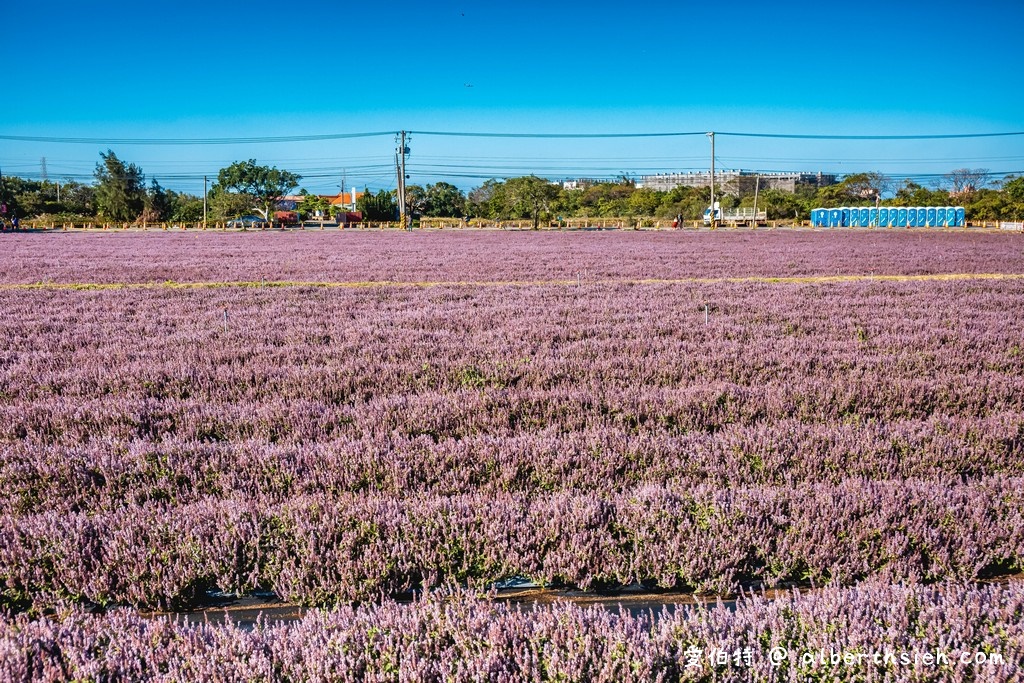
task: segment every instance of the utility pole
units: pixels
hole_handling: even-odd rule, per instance
[[[400,221],[404,230],[405,212],[405,197],[403,183],[403,172],[399,154],[397,150],[396,151],[395,157],[396,169],[397,188],[396,190],[399,208]]]
[[[406,167],[405,158],[409,150],[406,144],[406,133],[403,129],[400,133],[399,147],[396,153],[396,159],[398,182],[398,198],[400,217],[400,221],[403,229],[408,229],[408,220],[407,213],[405,184],[406,178]]]
[[[203,209],[203,227],[205,230],[207,223],[207,200],[208,190],[207,192],[208,177],[204,175],[204,186]]]
[[[755,176],[755,184],[754,207],[754,214],[752,224],[753,227],[756,227],[757,223],[757,206],[759,187],[759,174]]]
[[[710,225],[713,230],[717,225],[715,205],[715,135],[713,131],[706,134],[710,139],[711,147],[710,182],[711,198],[710,210],[711,212],[710,216],[711,220]]]

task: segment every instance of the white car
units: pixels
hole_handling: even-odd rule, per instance
[[[263,217],[252,215],[247,215],[228,221],[226,225],[229,228],[263,228],[268,227],[268,223]]]

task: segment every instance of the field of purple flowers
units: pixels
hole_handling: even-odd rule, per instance
[[[490,232],[313,232],[219,233],[211,232],[47,234],[6,234],[0,283],[68,282],[261,281],[395,281],[406,282],[511,281],[565,279],[669,279],[699,277],[795,276],[847,274],[1024,273],[1024,255],[1018,234],[917,233],[693,232],[634,233],[630,232],[574,233]]]
[[[100,617],[74,611],[52,619],[0,618],[0,676],[2,680],[53,683],[71,680],[120,681],[255,681],[396,681],[441,682],[587,681],[596,683],[749,681],[768,682],[843,681],[979,681],[1005,683],[1020,681],[1024,651],[1024,590],[1018,585],[975,588],[953,585],[931,587],[872,585],[784,596],[770,602],[755,596],[739,601],[734,612],[721,607],[635,615],[563,604],[525,609],[500,605],[463,593],[430,596],[409,606],[389,602],[308,614],[300,623],[260,624],[251,630],[232,625],[189,625],[163,620],[147,620],[121,610]]]
[[[1002,235],[634,234],[14,235],[0,259],[3,283],[298,281],[488,282],[490,286],[375,287],[240,286],[103,290],[0,287],[0,612],[86,606],[180,607],[210,591],[272,591],[287,601],[332,606],[431,586],[482,586],[515,576],[584,589],[631,583],[725,593],[747,586],[833,584],[826,592],[771,603],[741,601],[737,613],[677,614],[655,622],[559,607],[524,616],[461,594],[409,607],[380,606],[313,617],[290,628],[190,628],[118,615],[32,622],[25,614],[0,623],[0,667],[29,667],[27,681],[74,677],[228,680],[232,675],[182,672],[212,658],[269,680],[282,671],[296,679],[363,670],[384,680],[440,679],[436,667],[473,681],[505,661],[507,679],[646,680],[684,678],[679,651],[694,643],[763,646],[785,640],[820,648],[847,637],[846,647],[928,638],[970,618],[950,643],[995,648],[1019,658],[1022,642],[1021,588],[969,588],[979,578],[1018,572],[1024,559],[1024,279],[689,282],[640,281],[715,277],[1024,272],[1020,238]],[[120,661],[89,655],[92,642],[133,654]],[[773,680],[806,680],[807,671],[792,668]],[[399,641],[370,634],[433,633]],[[1002,668],[977,680],[1016,680]],[[919,583],[958,581],[937,593]],[[171,654],[140,652],[159,640]],[[875,588],[845,589],[864,579]]]

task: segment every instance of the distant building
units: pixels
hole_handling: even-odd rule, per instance
[[[817,188],[833,185],[837,182],[836,175],[820,173],[760,172],[738,170],[715,172],[715,186],[717,191],[723,194],[738,195],[752,194],[758,186],[761,189],[776,189],[792,193],[802,186]],[[641,176],[636,185],[639,189],[644,187],[660,191],[668,191],[680,186],[701,188],[710,186],[710,172],[688,172],[650,175]]]
[[[303,195],[287,195],[279,198],[275,203],[275,209],[279,211],[285,211],[294,212],[303,199]]]
[[[340,211],[356,211],[356,201],[363,196],[365,192],[357,191],[353,188],[351,192],[341,192],[335,195],[318,195],[331,205],[336,207]],[[276,209],[280,211],[296,211],[304,199],[306,195],[287,195],[278,199],[276,203]]]
[[[602,183],[606,183],[610,181],[591,178],[578,178],[580,179],[566,180],[562,181],[561,185],[564,190],[568,190],[585,189]]]
[[[357,200],[364,195],[364,192],[357,192],[353,187],[351,192],[342,192],[335,196],[325,196],[329,201],[331,205],[338,207],[347,211],[355,211]]]

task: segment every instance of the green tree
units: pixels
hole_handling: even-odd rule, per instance
[[[493,178],[487,180],[480,186],[470,191],[467,197],[467,208],[470,214],[485,218],[498,218],[505,214],[506,208],[504,183]]]
[[[1006,204],[1004,211],[1004,217],[1018,220],[1024,216],[1024,176],[1012,178],[1004,183],[1002,192],[1004,196]]]
[[[38,181],[12,176],[4,176],[3,181],[3,189],[0,193],[10,209],[22,218],[37,217],[47,215],[52,216],[69,215],[77,217],[94,217],[93,203],[95,192],[94,187],[68,180],[62,183],[48,180]]]
[[[414,185],[407,185],[405,189],[406,209],[410,217],[415,217],[424,215],[426,207],[426,191],[422,186],[413,184]]]
[[[40,196],[41,182],[26,179],[16,176],[4,176],[0,185],[0,203],[6,204],[7,210],[6,218],[16,215],[22,218],[34,216],[41,212],[42,200]]]
[[[202,221],[204,204],[203,203],[203,198],[185,193],[178,193],[172,190],[168,190],[167,194],[169,206],[169,220],[176,222],[187,223],[196,223]]]
[[[600,216],[613,217],[627,215],[629,211],[629,200],[636,190],[635,185],[629,181],[615,183],[598,183],[584,189],[579,201],[579,210],[590,216]]]
[[[1002,188],[1008,199],[1015,202],[1024,202],[1024,175],[1017,177],[1012,177],[1005,181]]]
[[[984,188],[976,191],[971,194],[972,201],[964,203],[968,220],[996,220],[1009,217],[1014,209],[1014,205],[1005,191],[1001,192],[993,189]]]
[[[322,217],[329,215],[330,209],[330,204],[327,199],[318,195],[309,193],[304,189],[299,193],[304,197],[297,208],[302,217],[312,217],[318,215]]]
[[[531,175],[523,177],[512,178],[505,181],[504,188],[508,208],[513,217],[530,217],[533,221],[533,228],[538,229],[540,216],[549,210],[554,201],[558,198],[560,187],[544,179]]]
[[[300,175],[275,168],[257,165],[255,159],[242,162],[237,162],[219,171],[217,184],[222,188],[252,197],[256,203],[255,210],[270,222],[273,218],[273,209],[275,202],[295,188],[301,179]]]
[[[357,199],[357,210],[361,211],[365,221],[395,221],[398,213],[398,207],[395,195],[391,192],[383,189],[372,195],[365,187],[363,195]]]
[[[877,199],[891,190],[892,182],[887,176],[877,172],[856,173],[845,177],[840,183],[824,187],[819,189],[816,196],[816,204],[821,207],[828,208],[843,206],[860,206],[874,204]]]
[[[551,210],[559,216],[569,217],[581,215],[580,204],[583,195],[583,191],[578,189],[567,189],[560,186],[558,198],[553,202]]]
[[[256,205],[257,199],[249,194],[228,191],[218,183],[214,183],[211,187],[208,196],[208,208],[210,216],[215,220],[224,220],[234,218],[244,214],[251,213]]]
[[[900,206],[943,206],[951,202],[948,192],[944,190],[933,190],[924,187],[910,179],[906,179],[897,190],[894,197],[885,203],[889,205]]]
[[[150,187],[144,200],[144,205],[143,216],[144,220],[151,222],[167,221],[171,215],[171,200],[167,193],[160,185],[156,179],[152,179]]]
[[[710,201],[710,188],[706,187],[699,188],[680,186],[664,193],[656,213],[660,217],[672,217],[680,215],[686,220],[695,220],[701,218]]]
[[[425,204],[424,215],[436,217],[462,217],[465,213],[466,197],[457,187],[445,182],[441,182],[427,186],[425,196]]]
[[[109,149],[106,154],[100,152],[101,162],[97,164],[95,171],[96,184],[95,193],[95,204],[98,215],[114,221],[129,221],[139,216],[145,207],[146,198],[145,177],[141,169],[134,164],[125,164]]]
[[[765,211],[766,218],[770,220],[789,219],[797,218],[801,215],[808,215],[809,211],[800,197],[792,193],[777,189],[769,188],[760,192],[757,198],[757,209]],[[741,202],[741,206],[753,208],[754,200],[752,194]]]
[[[69,180],[66,180],[60,187],[59,213],[80,216],[93,216],[96,212],[95,204],[96,196],[96,189],[92,186]]]
[[[628,197],[628,205],[629,215],[634,216],[654,216],[662,200],[662,193],[650,188],[638,188]]]

